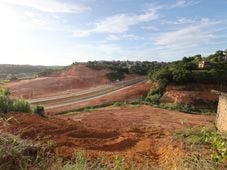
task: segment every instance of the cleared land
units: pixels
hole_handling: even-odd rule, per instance
[[[16,120],[11,119],[6,126],[1,125],[1,132],[9,132],[20,136],[25,139],[31,139],[37,142],[45,143],[50,140],[56,141],[57,145],[55,152],[60,155],[66,158],[70,158],[73,154],[75,150],[86,150],[88,157],[92,160],[100,156],[108,158],[109,157],[113,158],[115,155],[123,156],[126,161],[132,161],[136,163],[142,163],[145,158],[152,163],[163,164],[177,158],[180,155],[184,153],[183,145],[180,143],[172,141],[172,136],[175,131],[186,127],[203,126],[211,126],[214,119],[214,116],[193,115],[159,109],[148,106],[128,106],[126,107],[109,107],[96,110],[92,112],[77,113],[73,114],[50,117],[51,118],[42,118],[36,115],[20,114],[15,114],[13,115]]]
[[[111,164],[108,160],[112,160],[117,156],[121,156],[127,163],[144,164],[145,159],[150,164],[156,164],[165,166],[168,164],[182,158],[187,152],[183,141],[173,139],[174,133],[188,127],[212,127],[215,119],[215,116],[186,114],[179,112],[160,109],[144,105],[130,105],[118,107],[114,106],[105,107],[100,109],[91,109],[87,111],[79,112],[74,112],[75,109],[91,106],[104,105],[108,105],[118,101],[134,100],[140,98],[148,93],[156,85],[144,81],[144,78],[137,75],[128,75],[123,83],[114,84],[107,79],[106,74],[111,70],[93,70],[82,65],[78,65],[66,70],[52,73],[46,77],[30,80],[20,81],[8,84],[15,97],[22,96],[27,97],[32,103],[46,106],[48,117],[44,118],[36,115],[17,113],[11,114],[15,119],[10,119],[6,122],[0,122],[0,133],[10,133],[21,136],[21,138],[31,140],[36,143],[48,143],[48,141],[53,141],[57,144],[54,150],[57,155],[65,158],[65,160],[71,159],[76,151],[84,150],[89,160],[95,161],[99,158],[106,158],[106,161]],[[169,86],[163,97],[173,103],[182,97],[188,89],[184,87],[180,88],[177,86]],[[56,114],[71,110],[70,113],[59,115]],[[191,98],[191,95],[185,95],[185,98]],[[206,94],[204,91],[203,98]],[[194,90],[197,88],[190,88]]]

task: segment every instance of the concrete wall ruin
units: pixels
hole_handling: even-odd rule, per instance
[[[218,110],[217,118],[216,123],[217,128],[221,131],[226,132],[227,132],[227,94],[225,93],[220,93],[219,99]]]

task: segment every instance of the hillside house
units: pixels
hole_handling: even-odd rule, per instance
[[[208,67],[209,66],[209,62],[208,61],[204,61],[204,60],[200,62],[199,61],[198,68],[203,69]]]
[[[227,93],[219,92],[219,100],[218,107],[217,116],[216,125],[219,130],[225,132],[227,132]]]

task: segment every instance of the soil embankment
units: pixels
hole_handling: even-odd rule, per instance
[[[216,85],[206,84],[185,84],[183,85],[168,85],[164,94],[161,99],[161,102],[166,103],[172,103],[176,104],[179,103],[189,105],[191,105],[202,108],[207,108],[217,106],[218,100],[218,95],[210,91],[215,89],[219,91],[220,87]],[[227,89],[222,89],[223,91],[227,90]]]

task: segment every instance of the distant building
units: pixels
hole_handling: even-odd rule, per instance
[[[209,66],[209,62],[208,61],[204,61],[204,60],[200,62],[199,61],[198,68],[203,69],[208,67]]]

